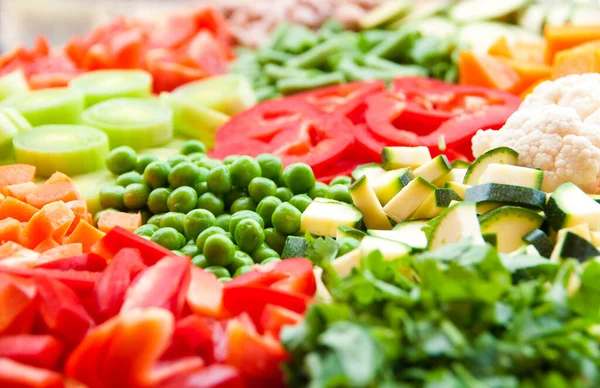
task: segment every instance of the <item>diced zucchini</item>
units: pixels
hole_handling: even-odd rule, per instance
[[[590,232],[590,240],[593,245],[598,248],[599,246],[600,248],[600,232],[593,231],[595,232]]]
[[[542,170],[538,170],[530,168],[510,165],[493,163],[489,165],[479,180],[478,184],[493,183],[497,183],[534,188],[541,191],[544,174]]]
[[[478,215],[482,215],[487,213],[500,207],[504,204],[496,202],[495,202],[481,202],[477,204],[477,213]]]
[[[529,0],[506,0],[490,2],[489,0],[466,0],[457,3],[450,11],[449,15],[451,19],[460,24],[472,23],[474,22],[506,18],[516,13],[528,4]]]
[[[330,294],[328,289],[324,283],[322,277],[323,273],[323,269],[315,266],[313,269],[313,273],[315,278],[316,284],[316,289],[315,298],[319,301],[326,303],[330,303],[332,300],[331,294]]]
[[[429,195],[435,191],[436,187],[421,177],[417,177],[409,183],[384,206],[384,212],[391,218],[397,222],[401,222],[409,218],[409,217],[423,202]]]
[[[549,7],[547,11],[545,20],[545,24],[554,25],[562,25],[566,23],[570,20],[572,12],[572,5],[567,3],[563,3],[561,4],[554,4]]]
[[[332,266],[338,275],[343,278],[351,274],[353,268],[358,267],[360,263],[361,257],[361,249],[355,249],[337,258],[332,262]]]
[[[480,219],[481,232],[485,234],[494,232],[497,236],[497,248],[500,253],[509,253],[519,248],[523,243],[523,237],[531,231],[540,227],[545,218],[534,211],[520,207],[512,206],[504,206],[484,214]]]
[[[498,242],[498,238],[496,233],[482,233],[482,236],[484,240],[487,244],[494,246],[492,247],[497,247]]]
[[[427,223],[427,220],[409,220],[396,224],[392,230],[400,233],[396,234],[394,239],[409,245],[414,249],[419,250],[423,250],[427,248],[427,237],[425,233],[422,229]]]
[[[520,16],[518,20],[518,24],[523,28],[536,33],[541,33],[546,17],[548,6],[544,4],[533,4],[528,7],[525,10]]]
[[[600,203],[600,195],[596,194],[590,194],[589,197],[593,199],[595,202]]]
[[[396,1],[384,2],[372,9],[359,20],[359,26],[363,29],[371,29],[385,24],[401,18],[410,12],[413,4],[413,0],[394,0]]]
[[[481,185],[470,187],[466,193],[465,200],[475,202],[479,204],[482,203],[494,202],[509,205],[525,206],[535,208],[544,209],[546,201],[546,193],[539,190],[526,187],[492,183],[487,183]]]
[[[287,258],[306,257],[306,251],[308,244],[305,238],[296,236],[288,236],[286,239],[283,250],[282,249],[281,258],[283,259]]]
[[[366,257],[374,251],[379,251],[385,260],[392,260],[400,258],[410,253],[411,251],[410,247],[406,244],[400,242],[372,236],[366,236],[361,242],[359,248],[362,257]]]
[[[600,229],[600,204],[596,202],[578,187],[570,182],[568,182],[561,185],[551,194],[546,207],[545,212],[551,227],[555,230],[559,230],[563,228],[583,223],[587,223],[590,229],[595,231]]]
[[[367,176],[362,176],[361,178],[352,184],[349,188],[349,192],[355,205],[361,212],[363,216],[363,222],[367,228],[388,230],[392,228],[392,226],[379,201],[373,189],[369,185]]]
[[[581,262],[585,262],[589,259],[600,255],[600,252],[588,241],[574,233],[568,231],[564,234],[560,233],[557,239],[557,243],[552,252],[550,259],[554,262],[558,262],[563,259],[573,258]]]
[[[558,234],[562,233],[563,234],[567,232],[570,232],[576,234],[581,237],[589,241],[591,241],[591,232],[589,228],[588,224],[584,223],[565,228],[562,229],[558,231],[556,238],[558,239]]]
[[[541,229],[536,229],[529,232],[523,236],[523,240],[525,243],[533,245],[541,256],[548,257],[551,255],[554,245],[549,238]]]
[[[361,177],[365,175],[371,177],[375,177],[384,173],[385,171],[380,164],[374,163],[369,163],[362,165],[358,166],[351,174],[353,179],[357,180]]]
[[[358,209],[352,205],[342,202],[329,199],[319,198],[315,198],[309,205],[302,214],[301,219],[301,231],[310,233],[319,236],[323,236],[336,237],[337,233],[337,227],[343,225],[353,227],[357,227],[361,225],[362,215]]]
[[[390,170],[408,167],[415,169],[431,160],[431,155],[429,150],[426,146],[414,147],[402,147],[399,146],[395,147],[383,147],[381,152],[382,166],[385,170]]]
[[[467,170],[466,168],[453,168],[449,173],[431,183],[439,187],[444,187],[447,182],[458,182],[462,183]]]
[[[510,256],[522,255],[531,256],[540,256],[540,254],[534,246],[529,244],[525,244],[527,245],[523,245],[517,249],[507,254]]]
[[[475,202],[460,202],[451,206],[447,209],[439,216],[435,218],[428,223],[428,250],[436,250],[446,245],[452,244],[456,243],[465,238],[471,238],[472,244],[484,244],[480,226],[477,217]]]
[[[463,183],[474,186],[478,184],[481,177],[490,164],[502,164],[517,165],[518,159],[518,152],[508,147],[499,147],[487,151],[481,155],[471,164],[467,170]]]
[[[445,182],[444,188],[448,188],[453,189],[463,200],[466,196],[467,191],[471,186],[460,183],[455,181]]]
[[[392,170],[376,177],[372,180],[370,180],[370,184],[377,197],[382,205],[385,205],[398,193],[413,180],[414,176],[410,168],[403,168],[402,169]]]
[[[456,160],[451,164],[454,170],[455,169],[468,169],[471,164],[471,163],[468,162],[463,160],[457,159],[459,160]]]
[[[445,155],[439,155],[430,161],[426,163],[415,169],[413,173],[415,177],[421,177],[429,181],[429,182],[433,182],[448,174],[452,169],[452,167],[449,161]]]
[[[428,219],[436,217],[441,214],[442,211],[449,207],[451,201],[459,201],[463,199],[452,189],[445,188],[443,189],[436,189],[417,209],[411,216],[412,219]]]
[[[343,238],[353,238],[360,241],[361,240],[366,236],[366,233],[360,230],[355,228],[342,225],[338,226],[337,230],[336,239],[339,240]]]

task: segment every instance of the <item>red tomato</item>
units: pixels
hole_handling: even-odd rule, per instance
[[[7,388],[24,388],[28,387],[33,388],[63,388],[64,384],[62,376],[58,373],[48,370],[28,365],[6,358],[0,358],[0,386]]]
[[[64,350],[63,343],[51,335],[18,334],[5,336],[0,337],[0,358],[9,358],[16,361],[43,368],[54,369],[59,361],[62,357]]]

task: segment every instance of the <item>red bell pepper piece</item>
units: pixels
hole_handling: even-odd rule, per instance
[[[216,41],[214,37],[207,31],[199,31],[182,49],[184,50],[184,54],[192,60],[199,68],[212,75],[226,73],[228,66],[228,60],[227,55],[223,45]]]
[[[77,271],[102,272],[107,267],[107,263],[105,259],[93,253],[87,253],[80,255],[61,259],[43,263],[35,267],[38,268],[42,268],[66,271],[72,270]]]
[[[80,271],[67,271],[42,268],[33,268],[9,267],[0,265],[0,273],[18,276],[19,277],[30,278],[36,276],[45,277],[59,281],[81,295],[89,294],[93,290],[96,280],[100,277],[100,273],[96,272]]]
[[[118,313],[123,303],[125,296],[127,290],[135,276],[139,273],[146,267],[138,250],[133,248],[123,248],[117,254],[112,261],[101,275],[95,285],[94,292],[94,296],[96,308],[96,315],[100,321],[108,319]]]
[[[142,31],[138,27],[117,33],[113,36],[109,43],[109,50],[114,59],[116,66],[123,69],[133,69],[140,68],[142,61],[142,48],[144,37]]]
[[[3,274],[0,274],[0,334],[17,334],[30,332],[34,319],[36,311],[36,290],[35,285],[27,280]]]
[[[7,388],[63,388],[64,384],[62,376],[58,373],[48,370],[28,365],[6,358],[0,358],[0,386]]]
[[[40,315],[45,325],[51,332],[71,345],[79,342],[93,325],[93,321],[74,292],[69,288],[60,282],[49,278],[40,276],[34,278],[40,298]]]
[[[175,256],[165,257],[165,258],[143,271],[140,275],[127,291],[121,312],[126,312],[140,308],[155,307],[163,308],[168,310],[178,317],[183,309],[190,281],[190,270],[191,264],[188,257]]]
[[[275,338],[279,338],[280,329],[285,325],[295,325],[301,322],[303,318],[302,315],[280,306],[266,305],[263,311],[260,322],[260,326],[264,329],[265,333],[271,333]]]
[[[204,315],[217,318],[222,315],[223,299],[223,285],[214,274],[203,270],[197,267],[191,267],[191,277],[189,286],[187,292],[186,298],[188,305],[193,312],[200,315]]]
[[[383,139],[389,145],[419,146],[419,136],[414,132],[414,128],[406,127],[400,118],[404,113],[406,106],[406,96],[402,93],[389,91],[385,91],[368,97],[366,101],[367,107],[365,114],[366,124],[372,132]],[[397,122],[403,128],[399,128],[394,125]]]
[[[172,359],[180,357],[185,357],[195,355],[199,355],[207,363],[212,363],[214,359],[212,326],[206,318],[195,315],[191,315],[180,320],[176,323],[171,343],[163,355],[162,359]]]
[[[195,372],[202,369],[204,367],[204,363],[203,359],[197,356],[189,356],[171,360],[166,360],[158,361],[153,367],[149,379],[149,385],[156,387],[163,387],[164,382],[174,377]]]
[[[229,365],[213,364],[201,370],[178,375],[161,383],[157,388],[245,388],[244,383],[237,369]]]
[[[115,227],[91,248],[91,252],[96,254],[108,261],[112,260],[117,253],[123,248],[134,248],[138,249],[146,265],[151,265],[155,263],[166,256],[176,256],[176,254],[168,250],[157,244],[143,238],[118,226]]]
[[[21,334],[0,337],[0,358],[6,357],[19,362],[48,369],[54,369],[61,358],[64,350],[63,344],[57,339],[50,335],[42,335]]]
[[[217,10],[213,4],[207,4],[200,7],[192,14],[198,30],[207,30],[228,50],[227,55],[228,59],[232,59],[236,56],[231,49],[233,41],[233,36],[227,22],[222,13]]]

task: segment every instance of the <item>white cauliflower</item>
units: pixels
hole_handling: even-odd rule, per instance
[[[568,181],[573,182],[588,193],[600,193],[600,74],[584,74],[572,75],[553,81],[547,81],[539,85],[526,99],[500,130],[479,130],[472,140],[472,149],[475,157],[490,149],[505,146],[515,149],[519,154],[518,165],[540,169],[544,171],[543,191],[551,192],[561,184]]]

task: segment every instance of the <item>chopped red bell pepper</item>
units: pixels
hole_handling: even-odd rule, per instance
[[[33,268],[11,267],[0,265],[0,273],[8,274],[26,278],[37,276],[45,277],[59,281],[81,295],[89,294],[93,290],[96,280],[100,277],[100,273],[96,272],[82,271],[75,271],[71,270],[67,271],[53,269],[39,268]]]
[[[213,331],[212,329],[213,325],[209,322],[207,318],[192,314],[180,320],[176,323],[171,343],[163,355],[162,359],[173,359],[181,357],[185,357],[195,355],[199,355],[207,363],[212,363],[214,360]]]
[[[406,99],[405,94],[391,91],[385,91],[369,97],[366,99],[367,108],[365,113],[366,123],[371,131],[378,136],[385,140],[387,144],[410,146],[419,146],[419,136],[415,132],[415,128],[406,127],[401,117],[405,111],[406,105]],[[396,123],[403,128],[398,128],[395,124]]]
[[[223,314],[223,285],[214,274],[203,270],[197,267],[191,267],[191,277],[186,297],[187,303],[191,310],[197,314],[218,318]]]
[[[53,371],[28,365],[6,358],[0,358],[0,386],[8,388],[64,388],[64,382],[61,374]]]
[[[17,334],[30,332],[35,318],[37,304],[36,297],[37,291],[35,285],[28,280],[3,274],[0,274],[0,334]]]
[[[187,356],[189,357],[184,357],[173,360],[162,360],[157,362],[153,367],[150,373],[149,382],[146,386],[158,387],[162,387],[165,381],[167,381],[172,378],[180,375],[193,373],[200,370],[204,367],[204,363],[203,359],[197,356]]]
[[[207,31],[199,31],[182,49],[185,55],[189,58],[200,68],[212,75],[226,73],[228,66],[227,52],[224,50],[224,46],[215,39],[212,34]]]
[[[37,265],[36,268],[56,269],[57,270],[67,271],[71,270],[78,271],[101,272],[107,267],[107,263],[105,259],[93,253],[86,253],[81,255],[61,259],[47,262]]]
[[[62,342],[50,335],[17,334],[0,337],[0,358],[7,358],[30,365],[48,369],[54,369],[63,355],[64,349]]]
[[[146,265],[151,265],[157,262],[166,256],[176,256],[176,254],[166,249],[159,245],[133,233],[128,231],[121,227],[116,226],[91,248],[91,252],[96,254],[108,261],[112,260],[117,253],[123,248],[133,248],[138,249]]]
[[[265,306],[260,322],[260,326],[263,328],[264,332],[272,334],[275,338],[279,338],[280,331],[284,325],[295,325],[301,322],[303,318],[302,315],[280,306],[270,305],[271,304]]]
[[[181,374],[176,376],[161,383],[159,388],[244,388],[245,385],[237,369],[229,365],[213,364],[201,370],[190,373]]]

